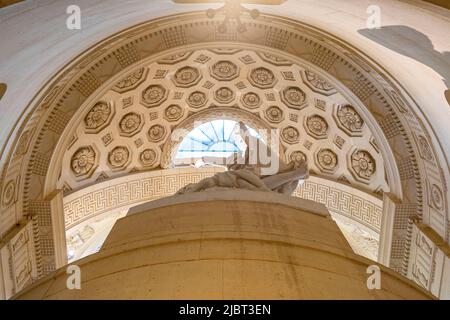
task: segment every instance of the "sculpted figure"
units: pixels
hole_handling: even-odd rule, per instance
[[[235,154],[225,161],[228,171],[218,173],[211,177],[206,178],[196,183],[192,183],[179,190],[177,194],[189,193],[215,189],[229,188],[244,189],[258,191],[273,191],[288,195],[291,195],[298,185],[299,181],[307,179],[309,175],[306,162],[291,162],[288,164],[284,163],[277,154],[276,157],[269,157],[273,161],[277,161],[276,166],[276,173],[268,175],[264,175],[264,168],[275,165],[272,163],[265,163],[261,158],[261,149],[270,154],[273,152],[260,138],[256,143],[251,143],[251,139],[257,139],[250,136],[243,122],[239,123],[240,129],[240,135],[247,146],[244,155],[240,154]],[[211,162],[217,163],[216,158],[203,159],[205,163]]]

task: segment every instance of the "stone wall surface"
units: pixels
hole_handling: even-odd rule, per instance
[[[64,268],[25,291],[16,298],[23,299],[428,299],[432,297],[408,280],[381,266],[381,290],[369,290],[366,283],[368,275],[366,270],[373,262],[354,254],[335,223],[331,219],[325,207],[310,201],[294,198],[287,202],[281,194],[279,201],[290,205],[257,201],[261,198],[267,198],[264,192],[240,191],[221,191],[210,196],[215,199],[236,197],[242,200],[231,200],[193,201],[192,195],[173,197],[172,201],[159,202],[161,206],[145,211],[145,206],[117,222],[100,252],[77,263],[81,270],[81,290],[66,290],[66,275]],[[183,204],[184,197],[190,200]]]

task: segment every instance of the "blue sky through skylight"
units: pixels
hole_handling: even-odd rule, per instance
[[[215,120],[210,122],[202,124],[191,131],[183,140],[179,147],[176,157],[176,159],[210,157],[228,157],[234,153],[243,151],[236,140],[235,141],[236,136],[235,132],[239,131],[239,126],[237,122],[232,120]],[[249,128],[250,134],[259,137],[255,129]]]

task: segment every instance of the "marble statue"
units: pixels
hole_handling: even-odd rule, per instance
[[[281,193],[287,195],[291,195],[298,185],[300,181],[307,179],[309,175],[307,164],[303,161],[299,162],[293,161],[287,164],[282,161],[278,155],[276,158],[278,171],[274,174],[270,175],[263,175],[261,169],[267,165],[261,164],[259,157],[252,163],[250,155],[251,153],[249,141],[250,137],[247,133],[247,129],[243,123],[239,123],[240,129],[240,135],[244,140],[247,147],[244,154],[235,154],[224,161],[228,171],[217,173],[214,176],[203,179],[196,183],[192,183],[187,185],[178,191],[177,194],[181,194],[197,192],[208,190],[229,189],[229,188],[253,190],[256,191],[271,191]],[[256,148],[264,148],[270,152],[274,152],[260,139],[256,145]],[[209,161],[215,162],[213,158]],[[257,149],[252,151],[258,152]],[[207,158],[205,162],[208,163]]]

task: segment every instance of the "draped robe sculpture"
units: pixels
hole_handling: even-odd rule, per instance
[[[230,188],[260,191],[273,191],[287,195],[291,195],[298,185],[299,181],[307,179],[309,175],[306,163],[292,161],[287,164],[277,156],[275,161],[278,161],[278,169],[276,173],[271,175],[263,175],[261,169],[268,166],[262,164],[259,154],[259,148],[263,148],[270,153],[275,151],[270,148],[260,139],[256,145],[250,143],[251,136],[248,133],[247,129],[244,124],[240,121],[240,135],[247,146],[243,156],[235,154],[226,160],[228,171],[217,173],[214,176],[203,179],[196,183],[189,184],[178,191],[177,194],[182,194],[202,191],[207,190],[230,189]],[[250,152],[257,152],[256,161],[251,161]],[[258,150],[250,150],[251,145],[258,148]]]

